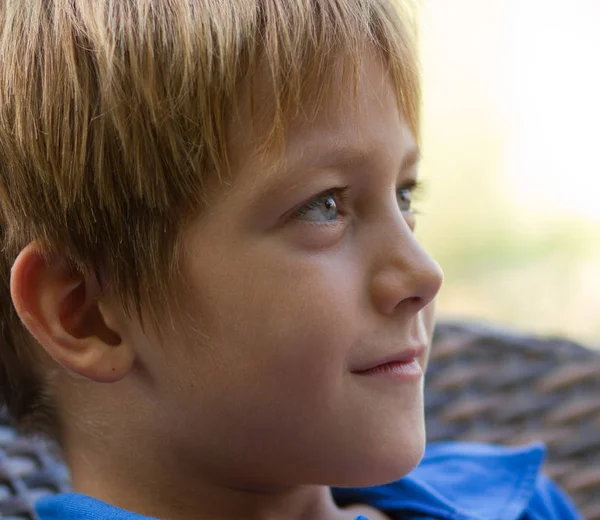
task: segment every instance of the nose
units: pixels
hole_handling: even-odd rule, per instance
[[[377,244],[374,249],[376,255],[370,285],[370,292],[373,303],[379,312],[388,315],[396,313],[402,308],[406,312],[417,313],[433,301],[442,286],[443,280],[443,272],[440,266],[425,250],[417,240],[413,232],[400,214],[393,222],[386,226],[379,226],[377,232]]]

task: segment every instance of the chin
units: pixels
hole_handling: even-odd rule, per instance
[[[365,481],[360,486],[373,486],[386,484],[397,480],[405,476],[418,466],[423,457],[425,448],[425,441],[419,442],[418,439],[414,439],[394,454],[385,455],[378,460],[374,461],[365,469],[361,480]]]
[[[413,428],[410,432],[397,432],[405,435],[397,435],[395,439],[380,439],[372,444],[373,449],[366,451],[355,452],[354,456],[348,456],[347,461],[353,465],[349,468],[346,463],[342,477],[336,479],[335,487],[368,487],[382,485],[398,480],[405,476],[418,466],[423,457],[425,449],[425,434],[424,427]]]

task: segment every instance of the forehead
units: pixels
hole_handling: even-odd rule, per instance
[[[393,84],[381,59],[373,53],[364,56],[354,75],[340,68],[332,75],[332,80],[326,85],[312,85],[305,96],[287,115],[284,128],[273,127],[275,108],[273,90],[268,83],[259,81],[246,84],[240,93],[240,109],[238,114],[231,119],[228,133],[229,185],[234,184],[242,176],[245,186],[275,182],[288,167],[301,162],[305,168],[313,164],[327,165],[328,161],[336,164],[362,162],[388,149],[391,141],[400,135],[396,145],[407,148],[409,155],[418,155],[415,141],[405,122]],[[281,139],[267,140],[279,131]]]

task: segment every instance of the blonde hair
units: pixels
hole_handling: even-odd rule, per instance
[[[74,270],[95,269],[120,295],[125,311],[149,309],[154,322],[173,298],[178,276],[178,242],[184,221],[201,213],[206,204],[206,182],[224,171],[228,122],[237,111],[240,83],[265,66],[268,74],[259,80],[272,83],[274,114],[268,139],[281,139],[287,118],[301,104],[307,85],[329,84],[338,57],[354,72],[366,48],[374,48],[385,60],[398,94],[398,102],[416,138],[419,132],[419,84],[409,11],[388,0],[70,0],[5,0],[0,7],[0,322],[0,401],[5,401],[12,416],[33,429],[49,431],[53,416],[31,339],[12,306],[9,288],[11,266],[22,247],[37,239],[46,255],[61,255]]]

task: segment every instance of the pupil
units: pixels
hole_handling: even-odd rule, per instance
[[[333,208],[335,205],[335,204],[332,198],[330,196],[326,201],[326,207],[328,210]]]

